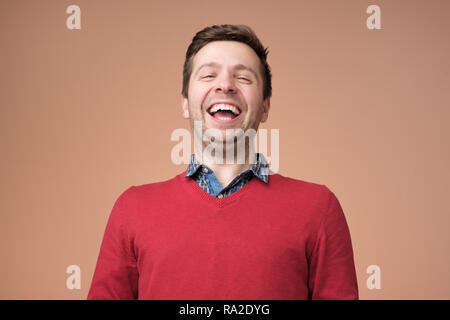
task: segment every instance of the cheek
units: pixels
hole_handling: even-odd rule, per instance
[[[247,90],[243,90],[243,95],[246,103],[248,107],[248,111],[253,113],[257,111],[258,107],[262,102],[261,96],[258,91],[253,88],[247,88]]]
[[[192,91],[190,88],[189,92],[191,99],[192,103],[196,106],[201,105],[204,101],[209,91],[209,88],[204,85],[197,85],[193,87],[192,86]]]

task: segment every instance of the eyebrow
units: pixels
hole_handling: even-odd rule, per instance
[[[257,73],[252,68],[247,66],[243,64],[237,64],[233,66],[233,67],[238,70],[247,70],[249,71],[258,79]],[[202,65],[198,68],[194,74],[194,77],[202,68],[207,67],[218,67],[222,66],[218,63],[214,62],[210,62]]]

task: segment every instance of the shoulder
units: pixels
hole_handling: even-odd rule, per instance
[[[315,206],[320,207],[321,211],[325,211],[333,200],[337,198],[327,185],[316,182],[309,181],[297,178],[289,177],[277,173],[271,175],[269,178],[269,183],[273,182],[275,192],[284,197],[288,196],[299,201],[305,202],[309,202]]]
[[[144,208],[151,208],[158,206],[162,203],[171,201],[171,197],[179,191],[179,183],[177,183],[178,176],[166,180],[153,182],[137,185],[132,185],[127,188],[120,194],[115,203],[115,211],[127,212],[127,216],[131,216],[131,212],[139,212]]]
[[[274,185],[275,186],[286,189],[289,189],[295,192],[301,192],[322,194],[326,194],[330,191],[326,185],[315,182],[305,180],[297,178],[289,177],[283,175],[278,173],[270,175],[269,180],[272,180]]]
[[[176,176],[169,179],[137,185],[133,185],[126,190],[125,193],[133,194],[133,196],[138,198],[151,196],[151,195],[155,196],[159,196],[166,193],[171,192],[177,187],[180,181],[180,175],[176,175]]]

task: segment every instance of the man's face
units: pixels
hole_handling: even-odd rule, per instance
[[[245,132],[250,128],[257,130],[260,122],[266,122],[270,106],[270,97],[263,101],[263,81],[260,69],[260,62],[258,57],[251,47],[243,43],[235,41],[214,41],[206,45],[194,56],[188,92],[188,98],[182,96],[183,117],[191,120],[191,128],[193,128],[193,121],[197,120],[202,122],[203,132],[207,129],[214,128],[221,130],[224,139],[226,129],[241,129]]]

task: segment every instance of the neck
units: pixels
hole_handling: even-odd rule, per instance
[[[195,152],[195,157],[203,164],[207,166],[212,170],[213,170],[217,178],[223,187],[227,186],[236,176],[248,169],[256,162],[256,154],[253,150],[252,154],[249,153],[249,147],[247,143],[245,143],[245,151],[243,155],[237,151],[237,144],[232,144],[233,151],[223,147],[224,152],[222,154],[214,152],[218,149],[210,145],[204,145],[203,150],[207,151],[209,147],[213,152],[203,152],[200,155],[198,151]],[[227,154],[229,155],[228,158],[227,160]]]

